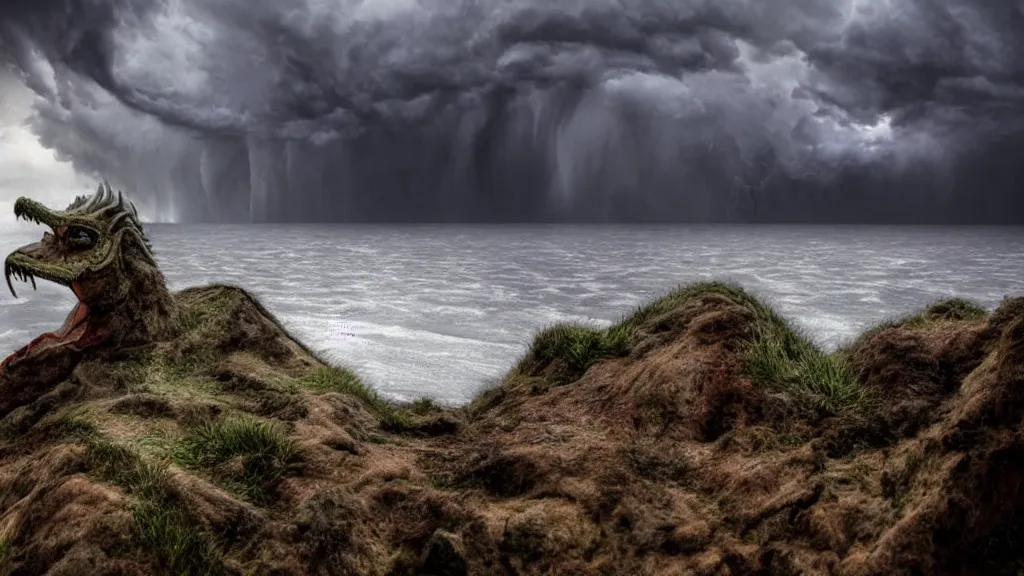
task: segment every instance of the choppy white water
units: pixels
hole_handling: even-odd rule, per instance
[[[609,323],[634,306],[681,283],[710,279],[736,280],[803,326],[824,346],[834,346],[880,320],[909,312],[942,297],[963,296],[993,307],[1006,295],[1024,293],[1024,228],[970,228],[751,226],[664,227],[522,226],[328,226],[324,225],[208,226],[149,225],[149,232],[159,261],[172,289],[213,282],[237,283],[258,295],[300,339],[356,370],[386,394],[400,399],[427,395],[446,402],[466,402],[483,383],[502,374],[523,351],[535,330],[566,319]],[[41,281],[37,292],[22,284],[16,301],[5,291],[0,296],[0,355],[6,355],[40,333],[56,328],[73,306],[74,297],[65,289]],[[0,230],[0,252],[6,253],[41,236],[41,229],[22,223]]]

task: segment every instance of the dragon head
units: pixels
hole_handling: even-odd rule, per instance
[[[5,259],[4,276],[13,296],[18,297],[11,281],[12,277],[31,282],[34,288],[36,279],[44,279],[70,288],[79,301],[59,331],[42,335],[13,356],[23,356],[33,351],[71,344],[83,347],[109,341],[150,340],[170,322],[172,302],[133,204],[119,192],[115,194],[107,184],[102,184],[92,197],[79,197],[63,211],[52,210],[31,199],[19,197],[14,206],[15,217],[50,227],[39,242],[19,248]]]

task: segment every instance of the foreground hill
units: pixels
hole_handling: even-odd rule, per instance
[[[833,355],[820,352],[771,310],[736,286],[712,283],[681,287],[607,329],[560,325],[538,334],[530,350],[502,381],[467,406],[447,410],[426,401],[399,407],[383,400],[349,371],[329,365],[299,343],[246,291],[224,285],[194,288],[172,295],[180,314],[177,328],[147,345],[87,355],[62,380],[0,391],[0,555],[7,574],[772,574],[1018,574],[1024,567],[1024,298],[1008,299],[992,313],[958,300],[933,305],[915,316],[874,329]]]

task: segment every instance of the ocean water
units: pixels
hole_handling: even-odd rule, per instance
[[[462,403],[509,368],[537,330],[558,321],[586,321],[606,325],[635,306],[682,283],[711,279],[734,280],[767,300],[811,334],[822,346],[833,347],[880,320],[914,311],[936,299],[959,295],[995,307],[1004,295],[1024,295],[1024,228],[987,228],[771,226],[687,226],[665,227],[587,226],[510,226],[148,225],[158,261],[172,289],[214,282],[234,283],[255,292],[297,337],[355,370],[386,395],[403,400],[426,395],[447,403]],[[57,329],[75,302],[66,288],[40,281],[38,291],[18,283],[19,299],[0,293],[0,355],[7,355],[42,332]],[[43,230],[22,222],[0,228],[0,256],[39,238]]]

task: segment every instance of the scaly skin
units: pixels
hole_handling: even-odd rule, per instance
[[[39,387],[63,379],[85,355],[119,347],[143,345],[155,341],[171,331],[175,314],[174,302],[154,259],[133,204],[104,183],[93,197],[80,197],[63,211],[54,211],[28,198],[19,198],[14,205],[15,216],[49,226],[41,241],[18,249],[7,257],[4,264],[5,278],[12,294],[17,297],[11,277],[31,282],[34,288],[36,277],[68,286],[80,300],[60,330],[43,335],[0,362],[0,395],[17,395],[18,386]],[[7,411],[8,399],[1,399],[0,414]]]

